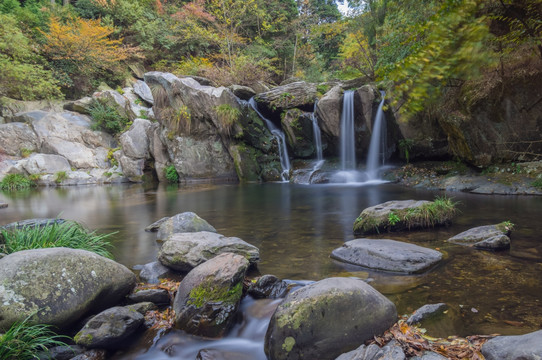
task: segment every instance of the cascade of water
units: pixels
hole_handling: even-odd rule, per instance
[[[354,115],[354,91],[349,90],[344,92],[343,107],[341,116],[340,143],[340,149],[341,169],[344,171],[355,170],[356,166],[355,145]]]
[[[277,141],[279,149],[279,153],[282,171],[281,176],[281,181],[288,181],[291,166],[287,149],[285,135],[283,131],[277,127],[259,111],[256,101],[252,97],[249,101],[249,104],[252,108],[266,124],[267,127],[270,131],[273,136]]]
[[[379,105],[373,125],[372,132],[368,154],[366,170],[369,180],[373,180],[377,179],[378,168],[384,164],[386,155],[386,141],[387,137],[386,130],[386,123],[383,108],[385,98],[385,92],[381,91],[382,100]]]
[[[322,162],[323,158],[323,152],[322,147],[321,132],[318,123],[316,115],[317,101],[315,101],[313,113],[311,115],[311,119],[313,127],[313,131],[314,143],[316,152],[317,160]]]

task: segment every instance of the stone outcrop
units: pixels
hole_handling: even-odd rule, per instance
[[[299,81],[276,87],[266,92],[260,93],[254,98],[258,104],[259,108],[265,112],[274,113],[281,113],[285,110],[295,108],[305,109],[307,111],[311,111],[316,98],[317,91],[316,84],[304,82],[305,81]]]
[[[379,270],[402,273],[418,273],[429,269],[438,263],[442,258],[442,254],[435,250],[426,248],[416,245],[388,239],[356,239],[347,242],[341,247],[332,251],[331,258],[344,262],[372,269]]]
[[[44,249],[19,251],[0,259],[0,309],[0,329],[6,330],[16,321],[21,321],[37,311],[32,320],[38,323],[51,324],[65,329],[88,313],[102,310],[115,305],[123,299],[135,286],[136,279],[134,274],[122,265],[88,251],[63,248],[49,248]]]
[[[260,260],[259,250],[255,246],[251,245],[237,237],[228,237],[212,232],[201,231],[203,232],[177,233],[172,235],[165,241],[160,250],[158,257],[160,262],[166,266],[177,271],[186,272],[210,259],[224,253],[233,253],[244,257],[249,263],[254,264]]]
[[[482,347],[482,353],[486,360],[501,360],[505,359],[514,360],[539,360],[542,355],[542,330],[518,336],[498,336],[486,342]]]
[[[184,212],[175,215],[165,220],[159,225],[157,235],[158,239],[166,240],[172,235],[176,233],[188,233],[205,231],[206,232],[216,232],[216,229],[203,219],[193,212]]]
[[[291,109],[286,111],[282,117],[281,124],[286,137],[287,143],[292,150],[295,157],[302,158],[307,158],[314,157],[316,151],[314,145],[313,127],[310,113],[304,112],[298,109]]]
[[[30,152],[38,150],[40,146],[40,144],[37,136],[30,126],[26,123],[14,122],[15,123],[0,124],[0,153],[15,156],[22,156],[21,152],[25,149]]]
[[[175,312],[176,327],[185,331],[190,334],[211,337],[219,337],[224,335],[232,325],[242,296],[244,275],[248,267],[249,263],[244,257],[226,252],[194,268],[181,282],[174,301],[173,308]]]
[[[493,250],[502,250],[510,248],[510,240],[509,236],[511,232],[512,225],[509,225],[505,222],[499,224],[476,227],[456,235],[449,239],[448,242],[466,246],[471,246],[478,249]]]
[[[285,359],[293,360],[298,359],[333,359],[342,354],[357,348],[359,344],[382,333],[396,321],[397,315],[395,305],[363,281],[350,278],[328,278],[306,286],[289,294],[273,315],[265,339],[265,352],[268,358],[276,360]]]

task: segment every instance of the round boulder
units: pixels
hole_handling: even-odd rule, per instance
[[[67,328],[89,312],[99,311],[117,304],[135,287],[136,276],[126,267],[111,260],[88,251],[63,248],[49,248],[47,249],[28,250],[17,252],[0,259],[0,330],[7,330],[15,321],[21,321],[34,313],[33,322],[56,325],[61,328]]]
[[[426,248],[416,245],[388,239],[356,239],[347,242],[341,247],[334,250],[331,255],[332,258],[340,261],[373,269],[403,273],[416,273],[421,272],[433,266],[442,259],[442,254],[435,250]]]
[[[265,339],[265,352],[268,358],[275,360],[318,359],[322,360],[333,359],[342,354],[356,348],[362,343],[382,333],[397,321],[397,313],[395,305],[369,285],[360,280],[349,278],[328,278],[306,286],[289,294],[273,315]]]
[[[538,360],[542,358],[542,330],[541,330],[527,334],[515,336],[498,336],[486,342],[482,347],[482,353],[487,360],[501,360],[505,359],[516,360]]]
[[[510,240],[509,236],[513,225],[505,222],[499,224],[482,226],[470,229],[454,236],[447,241],[449,242],[465,246],[470,246],[478,249],[493,250],[502,250],[510,248]]]
[[[205,231],[210,232],[215,232],[216,234],[216,229],[212,226],[205,220],[200,217],[196,214],[192,212],[185,212],[173,216],[161,223],[157,235],[157,239],[166,239],[174,233],[195,232]]]
[[[220,254],[227,253],[232,253],[240,255],[247,259],[252,265],[260,260],[259,249],[236,237],[228,237],[212,232],[202,231],[193,233],[177,233],[170,236],[159,251],[159,261],[164,265],[172,269],[183,272],[189,271],[200,264]]]

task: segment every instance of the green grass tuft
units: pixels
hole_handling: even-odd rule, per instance
[[[0,184],[0,189],[3,190],[10,191],[28,189],[37,185],[27,177],[21,174],[7,174],[4,178]]]
[[[38,353],[43,352],[47,353],[49,348],[56,346],[68,346],[62,340],[68,340],[69,337],[58,335],[52,331],[50,325],[36,324],[33,325],[29,323],[30,316],[23,321],[14,323],[8,331],[0,336],[0,359],[11,360],[16,360],[39,359]]]
[[[23,250],[60,247],[87,250],[108,258],[113,258],[108,249],[111,245],[107,239],[114,233],[106,234],[97,234],[94,232],[90,232],[78,223],[72,221],[68,221],[63,223],[59,224],[53,222],[43,227],[24,227],[20,229],[8,230],[1,230],[0,233],[4,239],[4,243],[0,245],[0,251],[8,254]]]
[[[174,165],[170,165],[164,169],[165,175],[166,178],[169,183],[178,183],[179,181],[179,176]]]

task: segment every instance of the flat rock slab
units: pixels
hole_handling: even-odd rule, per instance
[[[416,245],[388,239],[357,239],[347,242],[341,247],[332,251],[331,258],[344,262],[372,269],[403,273],[417,273],[428,269],[438,263],[442,258],[442,254],[435,250],[426,248]]]
[[[542,330],[518,336],[499,336],[492,339],[485,343],[482,347],[482,353],[486,360],[500,360],[504,359],[517,360],[540,360],[542,357]]]
[[[407,321],[407,325],[412,325],[417,323],[421,323],[423,320],[443,314],[446,309],[448,308],[447,304],[443,303],[439,303],[435,304],[427,304],[416,310],[413,315],[410,316]]]
[[[470,229],[454,236],[447,241],[449,242],[465,246],[470,246],[478,249],[499,250],[508,249],[510,246],[510,240],[509,236],[511,232],[511,226],[504,223],[482,226]]]

